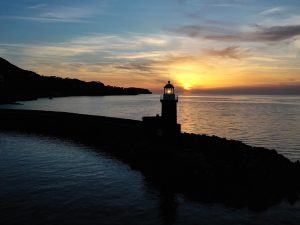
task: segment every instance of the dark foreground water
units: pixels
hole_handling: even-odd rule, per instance
[[[280,204],[273,206],[262,212],[251,212],[247,208],[235,209],[219,204],[211,204],[187,201],[184,197],[157,190],[143,178],[141,174],[98,150],[71,141],[57,139],[49,137],[10,132],[0,132],[0,224],[49,224],[53,225],[60,224],[146,224],[215,224],[222,225],[243,224],[248,225],[253,224],[300,224],[300,202],[292,205],[284,201]]]
[[[178,111],[178,120],[182,125],[183,132],[189,132],[212,135],[239,140],[251,145],[264,147],[275,149],[293,161],[300,160],[300,96],[235,96],[230,95],[226,96],[179,96]],[[141,120],[142,116],[152,116],[160,113],[161,105],[159,99],[159,95],[140,95],[138,96],[116,96],[94,97],[72,97],[48,99],[40,99],[36,101],[20,102],[24,105],[0,105],[0,108],[32,109],[71,112],[95,115],[100,115],[132,119]]]

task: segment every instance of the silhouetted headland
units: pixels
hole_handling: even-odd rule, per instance
[[[162,190],[167,190],[171,193],[180,193],[193,200],[222,203],[237,207],[249,206],[254,209],[262,209],[286,199],[292,201],[296,200],[300,185],[300,165],[298,161],[294,163],[275,151],[259,147],[252,147],[241,142],[212,136],[181,133],[175,133],[171,135],[164,135],[149,131],[145,123],[141,121],[59,112],[0,109],[0,129],[27,132],[31,132],[65,138],[69,138],[96,147],[100,151],[104,151],[122,161],[129,164],[132,168],[141,172],[150,183]]]
[[[152,94],[149,90],[141,88],[127,88],[107,86],[100,82],[87,82],[76,79],[64,78],[53,76],[43,76],[31,71],[24,70],[12,64],[0,57],[0,103],[6,103],[18,101],[31,100],[39,98],[47,98],[71,96],[94,96],[117,95],[127,95],[148,94]]]

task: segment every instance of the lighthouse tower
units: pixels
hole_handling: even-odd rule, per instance
[[[164,92],[162,96],[161,97],[162,110],[161,113],[162,121],[166,124],[171,126],[177,124],[177,106],[178,98],[175,94],[174,90],[174,86],[168,80],[168,82],[164,87]]]
[[[146,132],[150,135],[162,136],[167,137],[173,137],[180,134],[181,132],[181,125],[177,123],[177,106],[178,98],[175,94],[174,90],[174,86],[168,80],[168,82],[164,87],[164,92],[160,99],[162,106],[161,112],[161,116],[158,115],[150,117],[143,117],[143,121],[145,129]]]

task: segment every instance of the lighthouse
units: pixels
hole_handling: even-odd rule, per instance
[[[170,81],[168,81],[168,82],[164,87],[163,93],[160,98],[161,106],[161,116],[157,114],[156,116],[150,117],[142,117],[145,129],[148,134],[152,134],[160,136],[172,136],[177,135],[181,133],[181,125],[177,123],[177,108],[178,96],[175,95],[175,89],[173,85],[172,85]]]
[[[162,119],[164,123],[171,125],[173,124],[177,124],[177,106],[178,98],[175,94],[174,87],[169,80],[168,82],[164,87],[164,92],[160,100],[162,105],[161,114]]]

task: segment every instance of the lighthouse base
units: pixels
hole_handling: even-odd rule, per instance
[[[167,121],[163,120],[163,118],[158,115],[157,116],[151,117],[142,117],[145,130],[148,134],[159,136],[173,136],[177,135],[181,133],[181,124],[173,123],[168,123]]]

